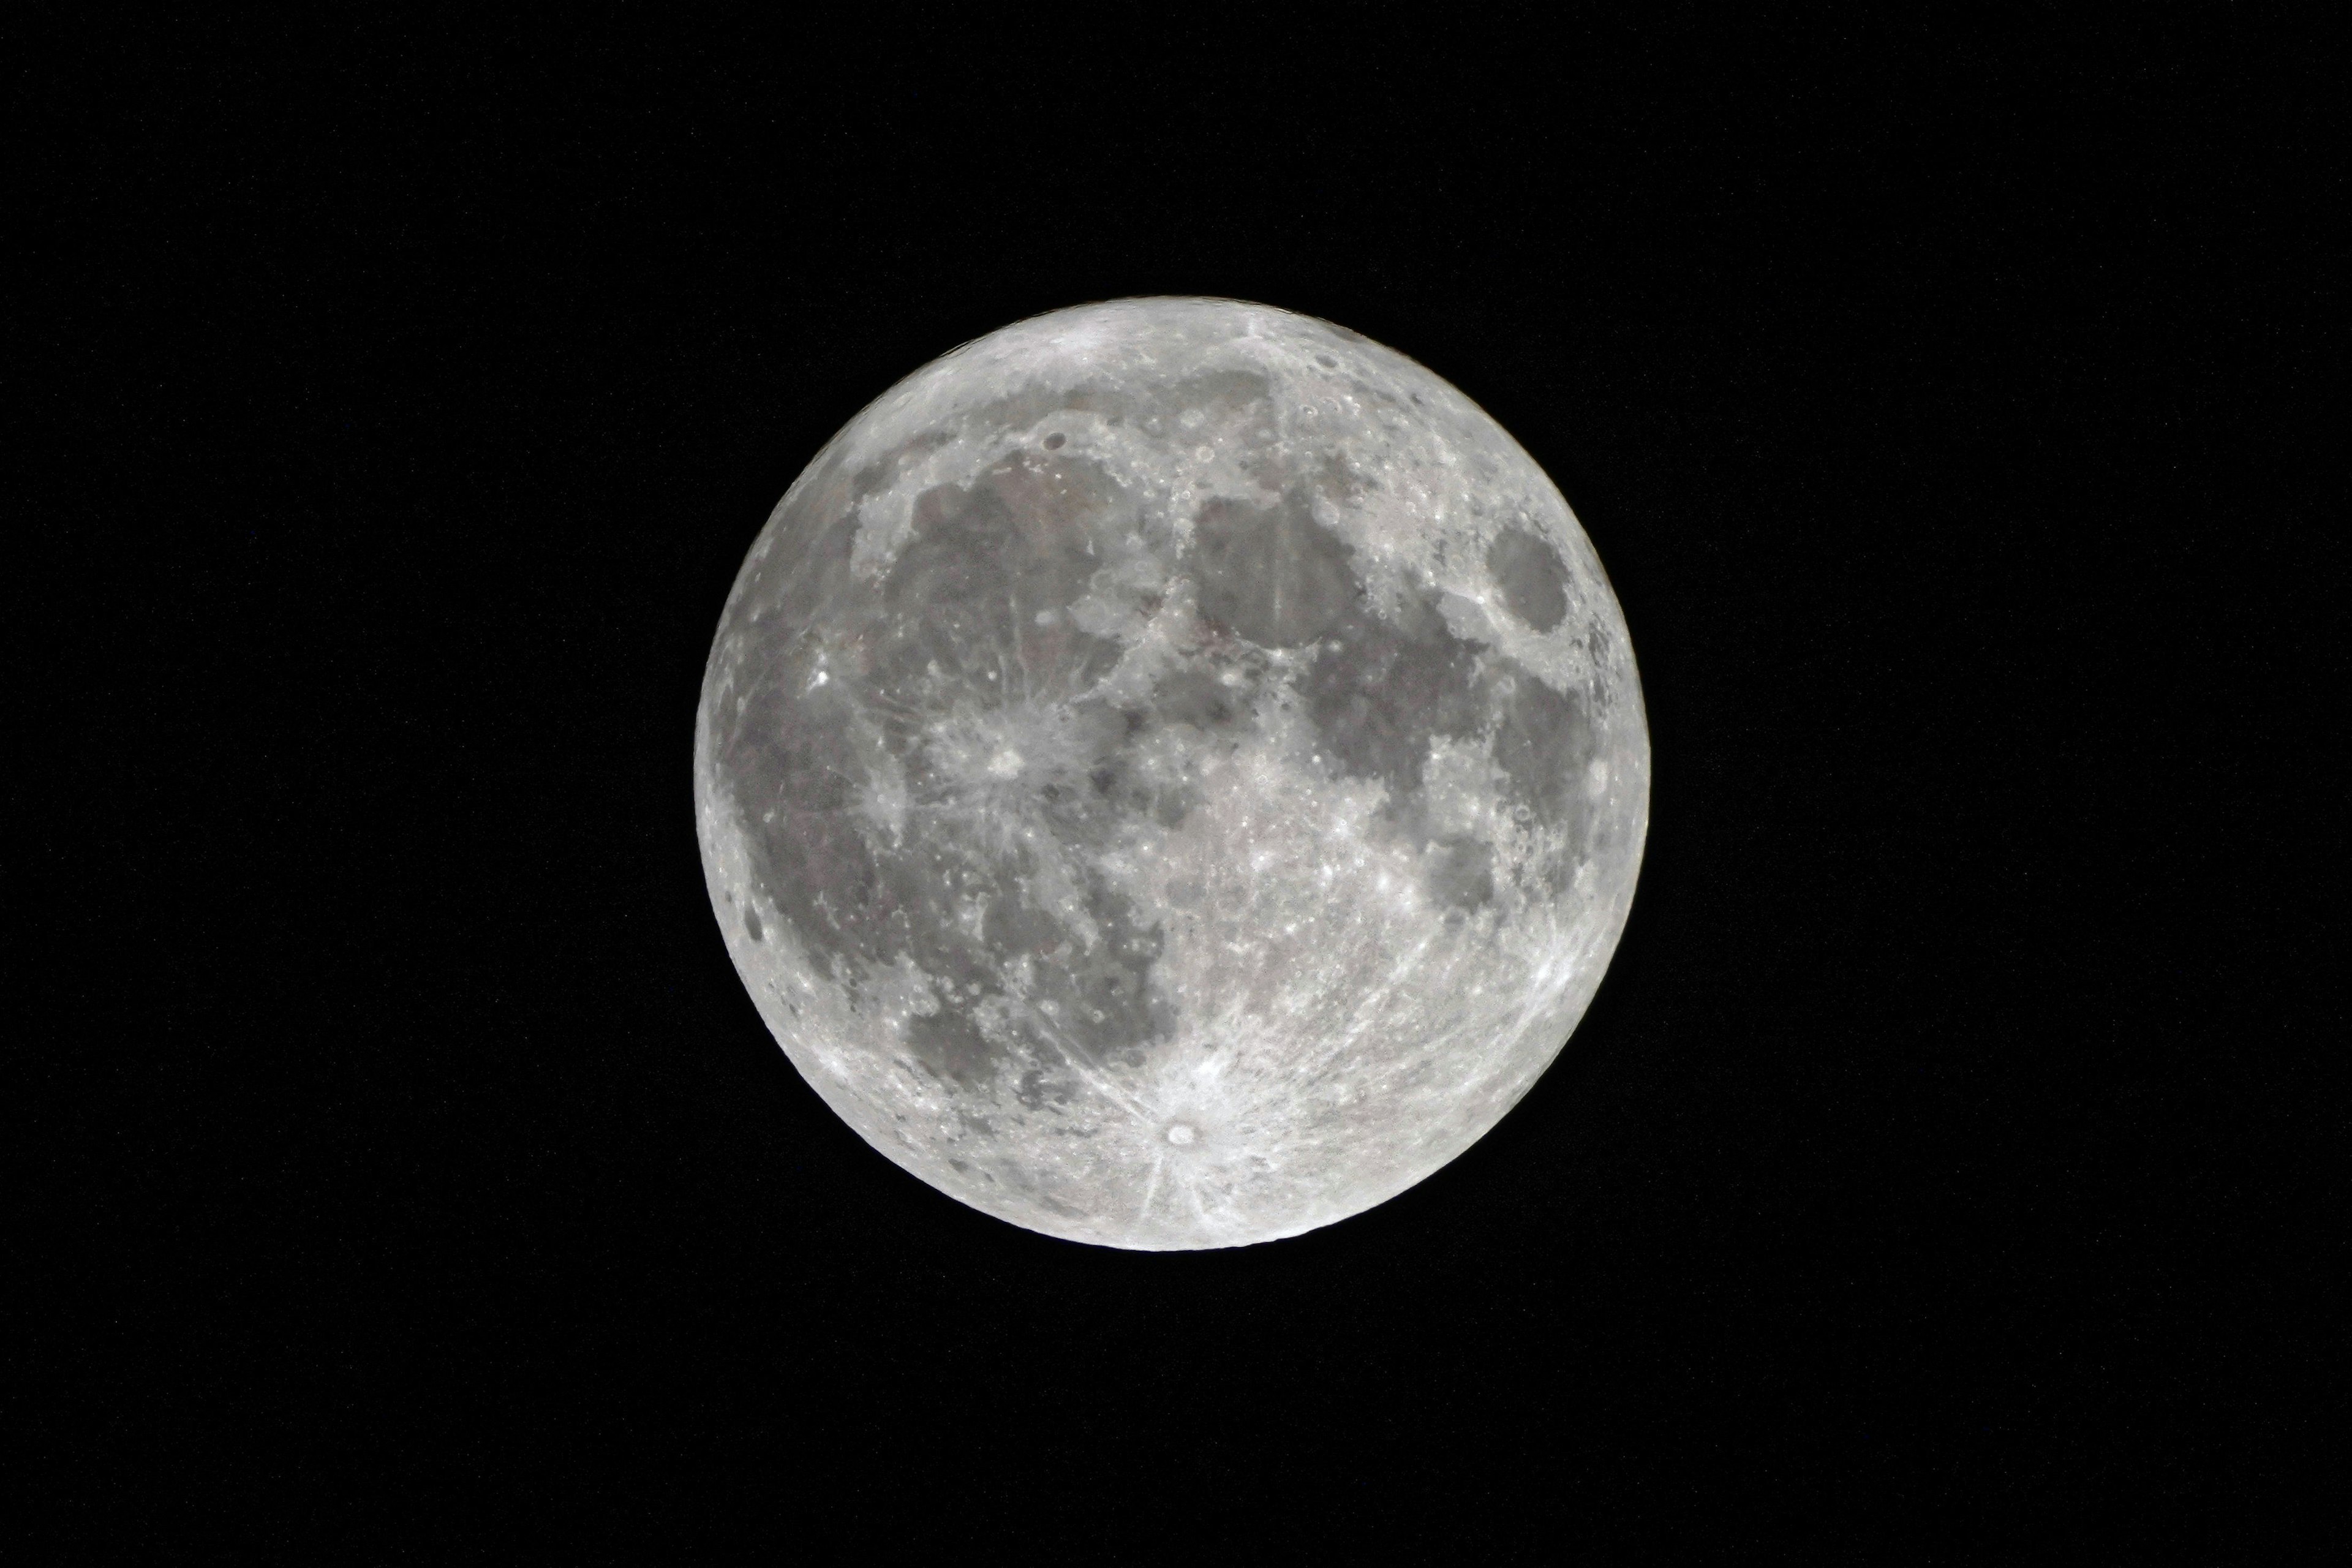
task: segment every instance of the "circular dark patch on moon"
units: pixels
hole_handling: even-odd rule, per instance
[[[1568,572],[1556,552],[1543,541],[1521,529],[1507,529],[1498,534],[1486,552],[1486,563],[1511,612],[1537,632],[1551,632],[1566,615]]]

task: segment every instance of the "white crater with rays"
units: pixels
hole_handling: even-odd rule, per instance
[[[1553,1059],[1591,999],[1625,922],[1645,835],[1650,752],[1623,618],[1590,542],[1552,483],[1491,417],[1422,365],[1330,323],[1233,300],[1161,299],[1078,307],[1011,326],[927,365],[854,418],[802,473],[757,539],[728,600],[706,669],[694,744],[698,826],[709,887],[735,963],[767,1024],[806,1080],[872,1145],[938,1189],[1013,1224],[1084,1242],[1145,1249],[1222,1247],[1293,1235],[1366,1210],[1429,1175],[1491,1129]]]

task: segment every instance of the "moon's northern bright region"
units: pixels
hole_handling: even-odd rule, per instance
[[[1595,992],[1626,921],[1646,831],[1650,751],[1627,627],[1592,547],[1553,483],[1488,415],[1422,365],[1345,329],[1258,304],[1150,298],[1069,309],[1009,326],[923,367],[852,419],[797,479],[755,542],[725,605],[702,686],[694,752],[698,830],[709,888],[736,967],[799,1072],[864,1139],[924,1181],[988,1215],[1063,1238],[1137,1249],[1220,1248],[1295,1235],[1372,1207],[1435,1172],[1491,1129],[1555,1058]]]

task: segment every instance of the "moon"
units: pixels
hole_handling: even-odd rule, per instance
[[[1144,298],[1063,310],[1003,328],[919,369],[852,419],[801,473],[756,539],[727,600],[707,664],[694,736],[696,823],[709,890],[736,967],[771,1032],[822,1099],[874,1147],[940,1191],[1011,1224],[1075,1241],[1150,1251],[1231,1247],[1293,1236],[1370,1209],[1425,1178],[1486,1133],[1552,1062],[1595,994],[1627,919],[1646,833],[1650,758],[1641,691],[1624,620],[1592,546],[1553,483],[1491,416],[1417,362],[1329,322],[1232,300]]]

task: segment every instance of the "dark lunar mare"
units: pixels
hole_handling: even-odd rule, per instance
[[[1512,528],[1499,533],[1486,551],[1486,564],[1489,574],[1502,591],[1507,607],[1537,632],[1550,632],[1564,619],[1567,605],[1565,589],[1570,574],[1550,545],[1523,529]]]
[[[1299,503],[1255,512],[1220,501],[1204,510],[1195,555],[1204,616],[1275,647],[1321,641],[1300,687],[1328,763],[1337,772],[1381,783],[1388,795],[1381,820],[1423,857],[1427,891],[1440,905],[1474,910],[1494,898],[1494,846],[1481,838],[1436,836],[1428,826],[1423,775],[1431,738],[1484,738],[1532,822],[1567,829],[1568,845],[1539,867],[1540,891],[1556,895],[1589,847],[1590,812],[1581,787],[1599,744],[1580,694],[1557,693],[1517,662],[1452,633],[1432,588],[1414,583],[1394,604],[1376,605],[1346,563],[1346,547]],[[1525,591],[1527,552],[1515,546],[1503,553],[1522,575],[1503,584],[1515,608],[1531,595],[1540,607],[1559,585],[1535,574],[1536,589]],[[1558,559],[1538,544],[1557,574]]]
[[[877,585],[848,570],[858,503],[883,485],[897,456],[846,481],[829,468],[786,507],[776,548],[752,569],[727,626],[743,640],[730,666],[741,708],[717,705],[719,768],[743,824],[757,893],[785,919],[809,954],[857,1000],[866,973],[911,960],[946,993],[939,1012],[909,1020],[905,1035],[914,1068],[971,1089],[1010,1076],[1021,1106],[1049,1112],[1070,1097],[1070,1058],[1140,1065],[1140,1051],[1173,1030],[1149,984],[1162,936],[1093,866],[1124,810],[1166,808],[1157,794],[1118,789],[1123,747],[1142,717],[1084,696],[1116,662],[1118,644],[1070,626],[1066,613],[1102,564],[1097,544],[1118,497],[1091,463],[1041,452],[997,466],[970,487],[938,487],[916,500],[913,535]],[[1016,700],[1058,712],[1058,748],[1028,770],[1019,799],[1005,800],[926,742],[940,720],[999,712]],[[1007,994],[1008,965],[1033,959],[1026,1003],[1011,1020],[1017,1047],[984,1033],[974,1008]],[[893,763],[904,780],[909,818],[898,837],[859,809],[887,782]],[[1038,895],[1047,858],[1078,887],[1085,925]],[[957,919],[966,906],[982,910],[976,924]]]

